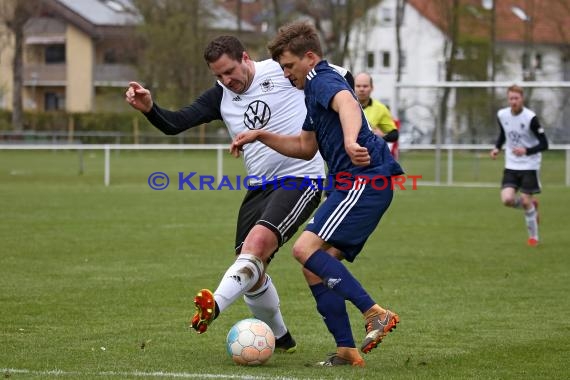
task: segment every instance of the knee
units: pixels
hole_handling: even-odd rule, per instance
[[[513,196],[503,196],[501,199],[502,202],[504,206],[509,207],[513,207],[515,204],[515,197]]]
[[[312,253],[308,251],[308,247],[298,241],[294,244],[292,252],[293,256],[296,260],[302,264],[304,264],[308,257]]]
[[[257,228],[257,226],[249,232],[245,240],[242,248],[242,252],[246,252],[261,258],[266,261],[269,257],[277,248],[278,243],[277,238],[273,232],[264,227]]]

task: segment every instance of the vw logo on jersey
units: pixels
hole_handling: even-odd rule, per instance
[[[253,130],[262,129],[267,125],[270,120],[271,116],[271,112],[270,108],[267,103],[257,100],[249,104],[244,115],[244,124],[248,129]]]
[[[508,137],[511,142],[512,142],[512,146],[520,146],[521,144],[521,136],[518,132],[512,131],[511,130],[508,134]]]

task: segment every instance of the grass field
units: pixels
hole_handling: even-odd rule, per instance
[[[527,248],[523,214],[500,205],[498,187],[433,187],[420,185],[417,191],[398,191],[391,207],[358,259],[349,267],[378,302],[400,313],[402,321],[379,348],[365,356],[367,368],[307,368],[305,364],[321,360],[336,347],[316,311],[313,299],[302,278],[300,267],[290,255],[291,242],[282,248],[269,270],[281,296],[283,314],[300,347],[294,355],[276,354],[265,366],[253,368],[236,367],[225,353],[225,335],[234,322],[250,315],[241,300],[228,309],[203,336],[187,329],[194,292],[203,287],[213,288],[231,261],[236,213],[244,191],[178,191],[172,186],[163,191],[152,191],[146,182],[150,172],[215,174],[215,155],[205,152],[113,152],[111,187],[103,187],[103,168],[101,152],[84,153],[84,174],[79,177],[77,152],[0,152],[0,369],[4,378],[137,379],[144,378],[241,379],[567,379],[570,372],[570,266],[568,222],[570,189],[563,186],[563,155],[545,156],[541,202],[541,246]],[[426,156],[409,154],[401,159],[408,174],[434,175]],[[496,183],[500,180],[502,161],[480,160],[479,180]],[[472,182],[472,156],[458,161],[458,175]],[[361,317],[354,307],[349,306],[357,343],[364,337]],[[225,172],[230,175],[244,174],[240,160],[224,159]]]

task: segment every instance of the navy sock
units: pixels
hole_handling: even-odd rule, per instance
[[[346,310],[346,306],[344,298],[320,283],[315,285],[310,286],[311,291],[316,301],[318,311],[322,317],[329,331],[333,336],[338,347],[350,347],[354,348],[355,344],[351,329],[349,317]]]
[[[356,279],[341,262],[323,250],[318,250],[311,255],[303,266],[314,273],[323,280],[323,282],[327,287],[341,295],[345,299],[349,300],[363,313],[376,304]]]

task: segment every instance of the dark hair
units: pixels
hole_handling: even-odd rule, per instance
[[[322,50],[319,38],[316,29],[311,23],[304,21],[300,21],[287,24],[279,28],[278,32],[274,39],[267,46],[273,60],[278,61],[279,57],[286,51],[288,51],[301,59],[307,51],[311,51],[320,57],[322,57]]]
[[[204,59],[208,64],[217,61],[222,55],[226,54],[230,59],[235,60],[241,63],[243,55],[245,49],[243,45],[240,40],[235,37],[227,35],[223,35],[216,38],[209,43],[206,47],[204,51]]]

